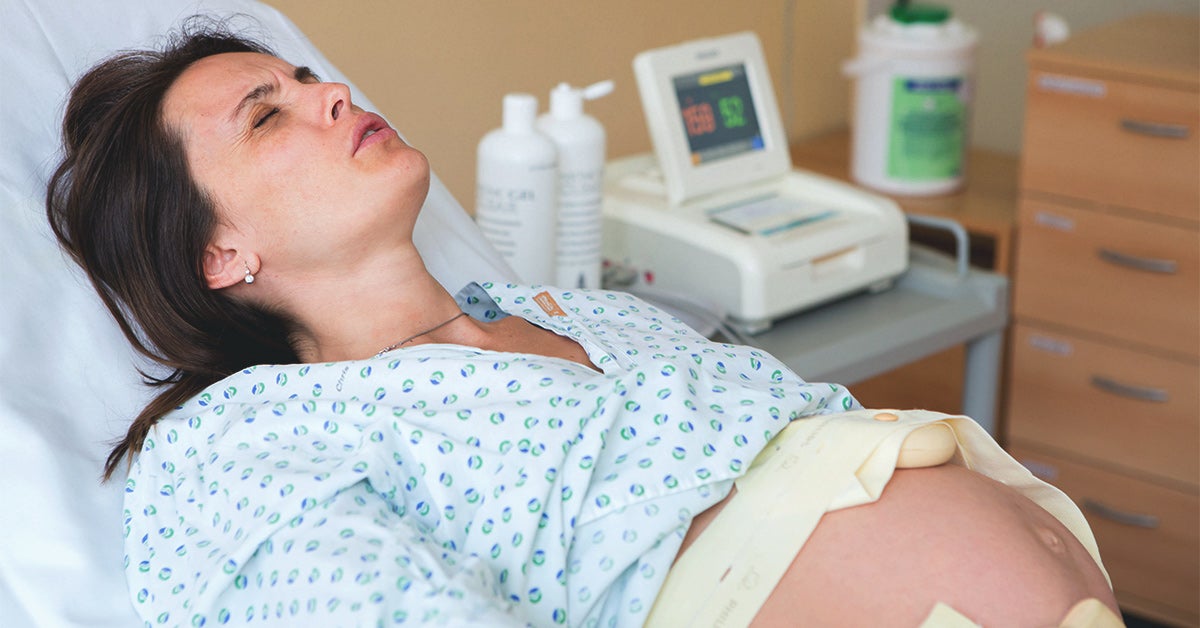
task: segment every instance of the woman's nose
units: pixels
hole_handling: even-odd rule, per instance
[[[347,108],[351,106],[350,93],[348,86],[340,83],[321,83],[324,90],[322,97],[322,105],[324,109],[324,117],[327,122],[332,123],[338,120]]]

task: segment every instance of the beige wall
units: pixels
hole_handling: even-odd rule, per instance
[[[463,205],[473,212],[475,149],[483,134],[500,124],[502,95],[513,90],[536,94],[544,111],[550,89],[562,80],[580,86],[608,78],[617,82],[614,93],[587,106],[609,131],[609,158],[651,150],[631,66],[634,54],[646,49],[743,30],[754,30],[761,39],[790,137],[799,138],[845,124],[848,86],[838,67],[852,53],[854,2],[803,0],[750,0],[731,2],[668,0],[474,0],[360,0],[335,4],[324,0],[266,0],[289,16],[313,41],[431,161],[436,170]]]

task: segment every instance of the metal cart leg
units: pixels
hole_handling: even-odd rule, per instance
[[[963,392],[963,413],[971,417],[985,429],[993,438],[997,438],[996,411],[997,393],[1001,363],[1003,332],[999,330],[979,337],[967,343],[965,360]]]

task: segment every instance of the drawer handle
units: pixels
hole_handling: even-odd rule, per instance
[[[1127,118],[1123,118],[1120,122],[1121,127],[1125,130],[1134,133],[1155,137],[1173,139],[1186,139],[1189,135],[1189,128],[1185,125],[1171,124],[1150,122]]]
[[[1091,378],[1091,384],[1095,387],[1112,394],[1137,400],[1163,403],[1168,401],[1169,397],[1168,392],[1162,389],[1124,384],[1103,376],[1096,375]]]
[[[1165,274],[1173,274],[1177,272],[1178,264],[1175,260],[1150,258],[1131,255],[1105,248],[1101,248],[1098,253],[1099,257],[1106,262],[1116,265],[1146,272]]]
[[[1083,503],[1083,509],[1101,517],[1121,524],[1149,529],[1157,529],[1160,523],[1159,517],[1147,514],[1125,512],[1111,507],[1094,500],[1084,498]]]

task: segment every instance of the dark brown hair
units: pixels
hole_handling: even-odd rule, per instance
[[[129,341],[139,352],[167,368],[168,375],[158,377],[142,372],[147,383],[162,389],[132,423],[125,437],[116,443],[105,464],[104,478],[110,478],[122,461],[133,459],[157,419],[212,383],[252,364],[297,362],[297,357],[288,340],[291,323],[278,313],[237,301],[206,286],[201,257],[218,221],[213,200],[192,180],[181,137],[163,121],[163,100],[168,89],[189,66],[204,57],[231,52],[271,53],[264,45],[229,33],[222,23],[193,18],[159,50],[123,52],[100,63],[78,80],[70,95],[62,127],[64,157],[48,183],[47,216],[60,243],[81,266]]]

